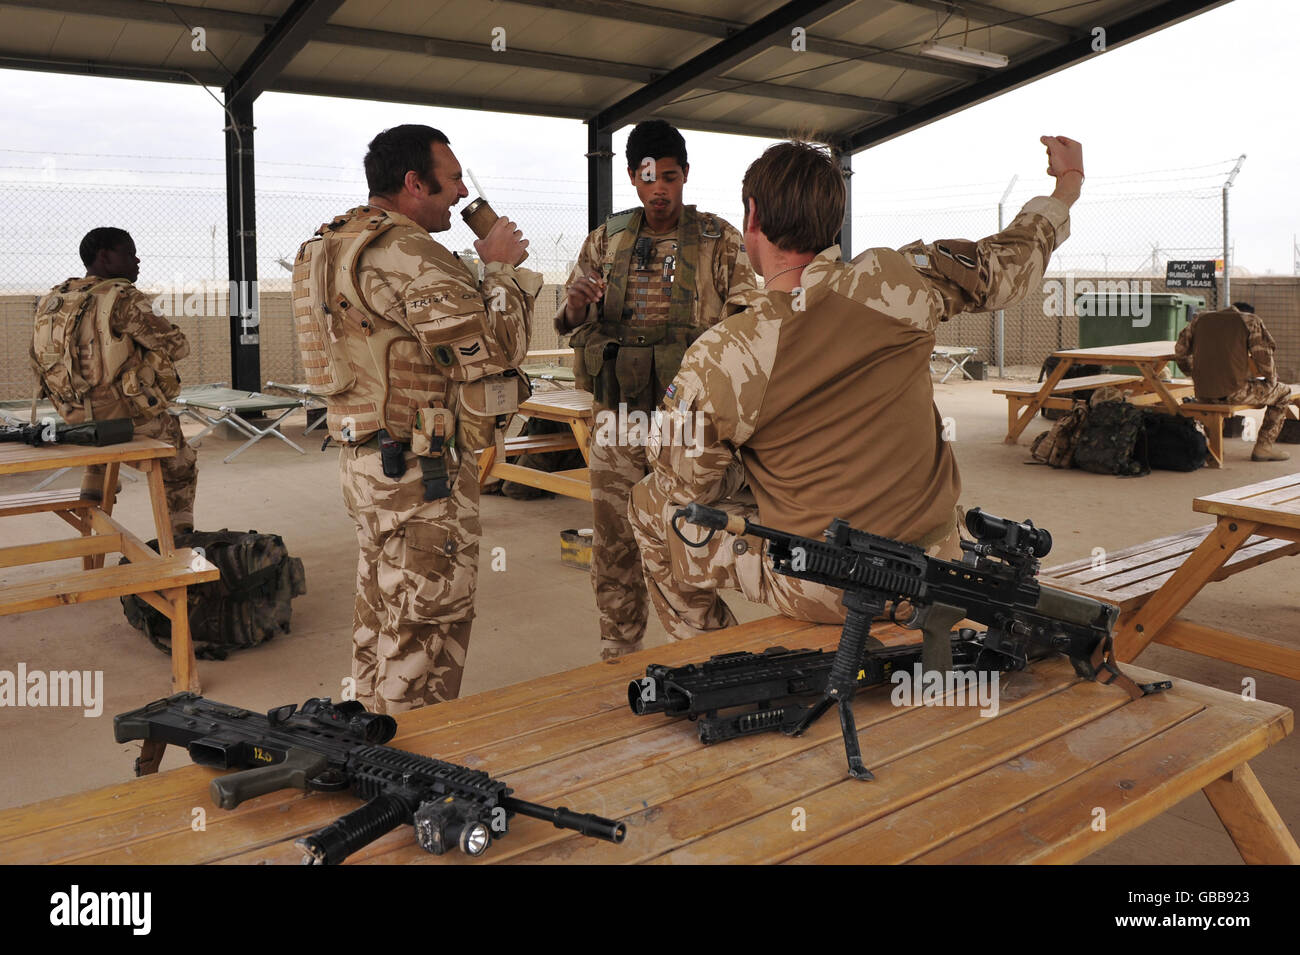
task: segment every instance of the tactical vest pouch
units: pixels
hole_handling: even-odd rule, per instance
[[[145,352],[144,365],[152,369],[154,376],[154,384],[164,400],[169,402],[174,399],[180,394],[181,386],[180,378],[173,362],[160,353],[152,351]]]
[[[588,323],[578,328],[570,338],[570,343],[574,348],[574,364],[575,386],[579,389],[591,393],[597,403],[609,407],[616,406],[619,399],[619,390],[615,367],[619,343],[617,339],[606,332],[596,323]]]
[[[155,417],[166,409],[167,403],[155,385],[155,372],[149,365],[141,365],[123,373],[118,381],[131,417]]]
[[[417,411],[411,438],[411,452],[420,457],[425,457],[442,454],[456,433],[456,421],[452,412],[446,408],[422,408]]]
[[[658,403],[679,372],[686,350],[699,333],[692,329],[684,329],[669,326],[665,342],[653,346],[656,384],[658,391],[653,397],[656,404]]]
[[[624,344],[618,350],[615,365],[620,400],[626,403],[630,409],[648,410],[654,406],[656,396],[651,389],[653,375],[655,352],[659,346],[631,346]]]
[[[496,443],[498,436],[504,439],[504,433],[519,405],[531,395],[531,388],[526,375],[512,369],[504,373],[461,384],[457,389],[456,444],[464,454],[472,454]]]

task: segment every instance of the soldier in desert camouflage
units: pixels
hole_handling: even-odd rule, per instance
[[[669,526],[674,510],[696,500],[792,533],[818,538],[833,518],[844,518],[855,528],[911,543],[945,559],[958,557],[959,472],[934,402],[929,366],[937,324],[961,312],[989,311],[1015,303],[1038,281],[1053,250],[1068,236],[1068,208],[1078,197],[1083,177],[1081,145],[1063,137],[1043,137],[1057,190],[1029,202],[1006,230],[977,242],[958,240],[868,250],[846,264],[836,243],[845,207],[844,178],[828,150],[793,141],[772,146],[747,171],[743,185],[746,246],[765,288],[739,296],[744,310],[724,320],[692,344],[668,393],[669,426],[694,425],[695,447],[676,439],[670,426],[660,430],[646,452],[654,471],[633,489],[631,514],[652,599],[670,636],[680,639],[736,623],[718,590],[730,588],[787,616],[830,624],[845,619],[839,591],[776,574],[763,556],[763,541],[719,532],[705,548],[685,547]],[[697,540],[699,530],[686,525],[682,533]]]
[[[1275,342],[1249,303],[1239,302],[1228,309],[1197,314],[1181,331],[1175,346],[1175,358],[1181,370],[1192,377],[1198,401],[1266,405],[1263,419],[1251,456],[1252,461],[1285,461],[1290,455],[1275,448],[1274,443],[1282,429],[1290,402],[1291,386],[1278,380],[1274,364]],[[1259,377],[1251,376],[1248,361],[1253,361]]]
[[[450,229],[452,207],[467,195],[461,169],[445,135],[429,126],[403,125],[382,132],[370,144],[365,160],[370,201],[325,224],[299,251],[294,270],[294,317],[300,345],[312,389],[327,395],[328,431],[340,445],[340,477],[345,504],[355,523],[359,545],[352,670],[358,699],[376,712],[394,713],[454,698],[459,694],[473,615],[479,541],[478,476],[473,454],[493,428],[469,410],[481,410],[489,383],[514,387],[521,380],[512,372],[528,351],[530,315],[543,277],[518,266],[528,245],[513,223],[502,217],[475,247],[485,265],[482,281],[429,234]]]
[[[173,363],[189,354],[189,344],[180,330],[153,311],[153,298],[134,287],[140,263],[132,237],[120,228],[102,227],[87,232],[78,249],[88,274],[82,278],[69,278],[38,301],[30,356],[43,395],[50,397],[58,414],[70,424],[114,418],[132,418],[134,435],[158,439],[177,448],[176,455],[159,460],[174,535],[193,531],[198,454],[186,442],[178,421],[167,409],[170,401],[180,393],[180,380]],[[94,465],[87,468],[80,494],[89,499],[102,500],[105,466]]]
[[[660,119],[638,124],[630,134],[626,152],[629,178],[644,206],[616,214],[587,237],[568,282],[565,308],[555,318],[559,334],[573,333],[577,386],[592,392],[596,423],[589,452],[593,513],[592,579],[599,615],[603,658],[608,660],[640,648],[649,615],[641,562],[627,517],[630,489],[648,473],[643,432],[619,428],[615,422],[655,410],[689,343],[724,316],[728,296],[755,287],[739,232],[722,218],[681,204],[689,169],[684,139],[676,129]]]

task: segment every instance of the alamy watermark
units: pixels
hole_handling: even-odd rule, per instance
[[[19,662],[16,671],[0,670],[0,707],[82,707],[84,717],[99,717],[103,711],[103,671],[56,671],[28,670],[26,664]]]
[[[919,662],[910,670],[897,670],[891,674],[890,681],[893,685],[889,699],[896,706],[980,706],[980,717],[995,717],[999,710],[999,671],[967,671],[924,669]]]
[[[1048,317],[1124,317],[1132,319],[1133,328],[1144,328],[1150,325],[1152,318],[1152,284],[1150,280],[1075,279],[1073,273],[1066,273],[1064,283],[1059,279],[1044,279],[1042,289],[1045,296],[1043,305],[1044,315]]]
[[[638,410],[629,411],[626,403],[621,401],[617,410],[603,409],[596,414],[593,440],[602,447],[684,447],[686,457],[698,457],[702,452],[703,413],[676,409],[666,412],[660,409],[649,412]]]
[[[186,281],[179,275],[173,281],[155,286],[156,293],[150,308],[156,316],[174,319],[181,317],[227,317],[235,313],[244,318],[244,327],[255,327],[258,323],[258,290],[256,281],[236,281],[206,280]]]

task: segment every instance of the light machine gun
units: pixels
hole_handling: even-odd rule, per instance
[[[305,851],[304,864],[334,864],[400,825],[414,825],[418,845],[437,856],[456,846],[469,856],[480,856],[497,836],[507,833],[509,817],[516,813],[618,844],[626,835],[626,824],[594,815],[543,806],[512,797],[510,787],[481,771],[381,745],[391,739],[398,728],[392,716],[370,713],[356,700],[334,704],[327,698],[310,699],[300,707],[290,704],[259,714],[183,692],[114,718],[116,742],[144,740],[141,757],[136,762],[137,776],[156,771],[167,744],[186,746],[193,761],[203,766],[244,771],[214,778],[209,786],[213,801],[223,809],[233,809],[245,800],[287,787],[321,791],[349,790],[367,803],[295,844]]]
[[[1052,543],[1050,534],[1029,522],[1008,521],[972,508],[965,521],[976,542],[960,541],[963,557],[959,563],[930,557],[919,547],[853,529],[842,519],[833,520],[820,542],[775,530],[694,502],[674,514],[673,530],[688,546],[705,546],[717,530],[763,538],[776,572],[843,590],[847,619],[821,688],[821,699],[807,707],[784,707],[780,720],[758,728],[780,728],[788,735],[798,735],[834,705],[838,708],[850,775],[863,781],[874,778],[861,758],[851,701],[857,687],[877,669],[871,658],[891,653],[869,634],[870,621],[889,612],[889,620],[905,628],[923,631],[922,670],[952,671],[957,647],[963,667],[985,670],[1022,670],[1030,660],[1056,652],[1066,653],[1079,676],[1106,684],[1117,683],[1134,698],[1171,687],[1170,683],[1139,685],[1120,672],[1113,655],[1113,632],[1119,609],[1112,605],[1038,583],[1038,559],[1048,554]],[[682,519],[710,530],[704,541],[692,542],[682,535],[678,525]],[[988,628],[982,634],[966,628],[953,635],[952,627],[965,618]],[[761,703],[770,699],[771,680],[749,699]],[[900,604],[911,608],[907,619],[898,619]],[[785,696],[807,694],[808,686]],[[971,664],[972,643],[979,645]]]

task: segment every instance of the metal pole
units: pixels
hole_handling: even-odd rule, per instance
[[[999,309],[996,314],[995,342],[999,378],[1004,378],[1005,346],[1005,317],[1004,310]],[[1001,232],[1003,228],[1003,206],[1016,183],[1018,179],[1018,174],[1012,177],[998,204],[997,210],[998,216],[998,231]]]
[[[852,154],[846,151],[840,153],[838,157],[840,170],[844,180],[845,190],[845,199],[844,214],[839,239],[842,260],[846,262],[851,261],[852,225],[851,221],[852,213],[851,178],[853,174],[852,165]]]
[[[588,132],[588,149],[586,156],[588,163],[588,230],[593,231],[601,225],[612,212],[612,130],[600,130],[593,119],[587,122]]]
[[[1223,261],[1224,259],[1223,282],[1224,295],[1221,307],[1230,307],[1231,303],[1230,286],[1229,213],[1229,189],[1232,185],[1247,155],[1242,154],[1237,160],[1222,189]]]

